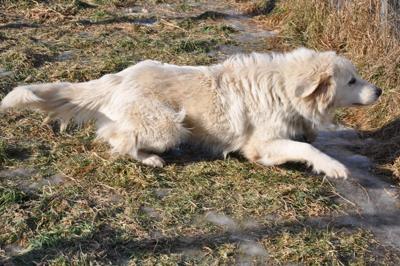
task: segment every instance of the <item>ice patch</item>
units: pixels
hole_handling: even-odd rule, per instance
[[[234,220],[227,216],[226,215],[213,212],[210,212],[206,214],[205,219],[209,222],[215,225],[217,225],[225,228],[229,230],[236,230],[238,226]]]
[[[242,253],[248,256],[255,257],[266,257],[268,254],[264,247],[260,244],[254,241],[247,241],[240,244],[239,249],[241,252]]]
[[[159,212],[152,208],[147,206],[141,206],[139,210],[144,213],[151,218],[155,219],[156,220],[160,220],[162,219],[162,215]]]
[[[30,168],[17,168],[15,169],[8,169],[0,171],[0,178],[13,178],[20,177],[25,178],[33,176],[35,174],[35,170]]]
[[[3,78],[8,77],[14,74],[13,73],[12,71],[8,71],[3,68],[0,68],[0,78]]]
[[[169,195],[171,193],[172,189],[168,188],[158,188],[160,189],[156,189],[154,193],[155,193],[156,196],[160,199],[162,199]]]
[[[29,189],[33,191],[42,189],[45,186],[54,186],[62,184],[66,181],[66,177],[64,175],[58,174],[56,174],[52,176],[47,178],[44,178],[38,181],[34,182],[28,186]]]

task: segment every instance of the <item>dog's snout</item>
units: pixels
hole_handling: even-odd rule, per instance
[[[377,87],[376,86],[376,90],[375,93],[377,97],[381,96],[382,92],[382,89],[381,89]]]

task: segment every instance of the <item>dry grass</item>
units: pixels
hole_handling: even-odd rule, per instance
[[[400,54],[399,27],[399,17],[393,13],[387,18],[387,23],[383,24],[380,14],[380,5],[381,1],[371,0],[344,1],[344,5],[338,10],[329,5],[329,1],[309,0],[300,0],[296,1],[280,1],[271,16],[259,16],[259,21],[267,26],[279,28],[281,33],[274,46],[283,49],[301,46],[305,46],[319,50],[333,50],[348,57],[356,64],[362,76],[383,89],[384,93],[379,103],[371,107],[365,108],[355,108],[338,113],[339,119],[347,124],[364,132],[366,137],[373,137],[378,139],[377,143],[361,151],[376,160],[383,169],[390,169],[390,176],[393,172],[399,179],[400,136],[400,124],[397,120],[400,114],[400,109],[398,104],[400,100]]]

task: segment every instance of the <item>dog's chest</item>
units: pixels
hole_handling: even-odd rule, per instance
[[[303,142],[311,142],[315,139],[316,135],[314,128],[311,122],[300,116],[296,116],[291,119],[287,121],[288,128],[287,130],[288,136],[286,136],[290,139]]]

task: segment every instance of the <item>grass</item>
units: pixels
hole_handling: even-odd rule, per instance
[[[29,111],[12,111],[1,115],[0,126],[0,253],[0,260],[22,265],[41,263],[45,265],[135,264],[144,265],[205,265],[247,263],[260,264],[304,264],[363,265],[371,262],[390,264],[400,260],[396,252],[381,245],[368,230],[336,227],[328,224],[318,227],[311,222],[317,217],[327,217],[346,214],[347,205],[337,201],[334,187],[298,164],[279,168],[265,168],[251,164],[236,155],[224,160],[192,160],[196,151],[186,150],[182,157],[170,153],[166,158],[169,163],[164,169],[152,169],[125,157],[116,158],[110,155],[105,144],[94,140],[93,125],[78,128],[71,126],[66,133],[59,133],[55,124],[52,128],[41,125],[43,114]],[[0,78],[0,91],[2,97],[16,85],[22,83],[62,81],[82,81],[97,78],[106,73],[115,72],[143,59],[154,59],[175,64],[201,65],[215,63],[217,59],[208,54],[221,45],[237,45],[233,37],[237,31],[230,26],[216,23],[212,17],[202,19],[163,17],[164,13],[182,12],[191,15],[197,7],[186,1],[146,1],[147,9],[168,8],[155,13],[130,15],[123,14],[123,9],[145,2],[133,1],[102,0],[98,1],[51,1],[47,3],[27,1],[3,1],[1,22],[0,67],[14,74]],[[270,41],[278,50],[294,46],[300,30],[300,18],[288,13],[289,8],[283,0],[269,17],[259,15],[258,22],[271,25],[278,22],[284,29],[280,38]],[[245,8],[250,13],[262,13],[267,9],[253,1],[242,1],[237,3],[226,2],[234,8]],[[155,19],[157,23],[148,26],[137,22]],[[322,47],[310,45],[311,39],[305,38],[301,44],[318,48]],[[389,70],[382,67],[381,81]],[[15,20],[24,22],[13,27]],[[344,114],[347,122],[350,115]]]

